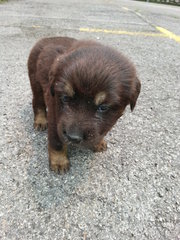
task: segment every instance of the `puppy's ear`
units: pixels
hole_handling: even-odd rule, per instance
[[[52,97],[53,96],[54,98],[55,93],[54,89],[54,85],[53,83],[50,87],[50,92]]]
[[[55,83],[57,75],[61,72],[63,65],[63,60],[65,55],[63,54],[65,50],[65,48],[61,47],[57,48],[59,49],[55,49],[59,52],[57,53],[61,53],[63,55],[58,55],[58,56],[55,60],[51,67],[51,68],[49,72],[49,88],[50,92],[53,97],[55,96]]]
[[[53,70],[50,70],[49,75],[49,87],[51,95],[52,96],[54,97],[55,94],[54,87],[55,76],[54,75]]]
[[[130,106],[132,112],[136,104],[137,99],[139,95],[141,88],[141,84],[138,78],[136,77],[135,81],[134,85],[135,84],[132,90],[132,93],[130,99]]]

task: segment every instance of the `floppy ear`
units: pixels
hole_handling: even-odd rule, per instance
[[[60,58],[61,60],[60,56],[54,63],[54,65],[53,63],[49,72],[49,90],[51,94],[52,97],[56,96],[55,95],[55,84],[57,76],[60,76],[61,68]]]
[[[55,85],[56,77],[59,76],[60,76],[62,70],[65,57],[66,55],[67,57],[68,53],[64,54],[63,54],[64,52],[64,48],[60,48],[59,47],[58,52],[62,54],[62,55],[58,56],[52,65],[50,70],[49,73],[49,89],[52,97],[54,97],[55,93]]]
[[[53,96],[55,95],[54,86],[55,77],[53,71],[53,70],[50,70],[49,75],[49,85],[51,96],[55,97]]]
[[[136,77],[135,81],[134,85],[135,84],[132,90],[131,96],[130,99],[130,106],[132,112],[136,104],[137,99],[139,95],[141,88],[141,84],[138,78]]]

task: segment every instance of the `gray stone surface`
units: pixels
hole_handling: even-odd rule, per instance
[[[16,0],[0,4],[0,137],[0,240],[15,239],[91,240],[129,240],[133,239],[142,240],[176,240],[180,239],[180,87],[180,44],[169,38],[80,32],[79,28],[87,27],[117,30],[157,32],[152,24],[166,28],[176,34],[180,34],[180,8],[176,7],[142,3],[133,1],[94,0],[90,1],[80,0],[72,1],[48,0]],[[47,132],[40,133],[33,130],[33,116],[31,104],[31,92],[27,72],[26,62],[31,48],[40,37],[59,35],[69,36],[81,39],[86,38],[95,39],[118,49],[131,58],[137,66],[138,73],[142,83],[142,91],[134,112],[130,113],[129,109],[107,136],[108,148],[107,152],[95,154],[85,149],[70,149],[69,154],[71,165],[70,171],[65,176],[57,175],[49,171],[47,149]],[[137,12],[141,14],[144,18],[138,17]],[[130,12],[121,7],[128,7]]]

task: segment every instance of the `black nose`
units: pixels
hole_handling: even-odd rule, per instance
[[[67,137],[70,142],[75,143],[80,143],[83,139],[82,135],[81,134],[73,133],[70,133],[66,134]]]

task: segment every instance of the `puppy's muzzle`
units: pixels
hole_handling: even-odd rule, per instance
[[[74,144],[78,144],[82,142],[84,140],[83,133],[79,130],[75,129],[77,130],[65,131],[64,130],[64,134],[68,140],[70,142]]]

